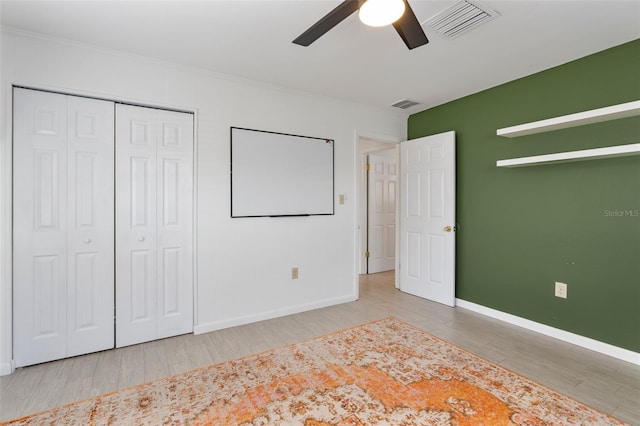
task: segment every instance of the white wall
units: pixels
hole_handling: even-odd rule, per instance
[[[402,140],[406,134],[406,114],[309,95],[141,57],[3,29],[1,45],[1,113],[0,238],[0,373],[9,373],[11,356],[11,168],[11,85],[20,85],[144,104],[195,111],[197,124],[197,236],[196,333],[357,299],[356,218],[356,185],[357,135],[374,135],[389,140]],[[234,126],[335,139],[335,194],[347,194],[345,205],[336,204],[336,214],[332,216],[238,219],[230,219],[229,126]],[[290,280],[291,266],[299,267],[300,279]]]

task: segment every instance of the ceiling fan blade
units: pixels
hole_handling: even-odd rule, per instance
[[[408,0],[404,0],[406,8],[404,14],[392,24],[406,45],[410,50],[426,44],[429,42],[422,28],[413,11],[407,1]]]
[[[294,40],[293,43],[303,46],[308,46],[353,13],[358,10],[359,4],[358,0],[345,0],[339,5]]]

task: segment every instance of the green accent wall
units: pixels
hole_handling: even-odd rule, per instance
[[[410,116],[407,137],[411,139],[452,130],[456,131],[457,182],[456,297],[471,302],[634,351],[640,352],[640,156],[635,156],[513,168],[496,168],[496,160],[640,142],[640,116],[509,139],[496,136],[496,129],[640,99],[640,39]],[[554,297],[555,281],[568,283],[567,300]]]

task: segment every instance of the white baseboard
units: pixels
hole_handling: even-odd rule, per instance
[[[298,305],[285,308],[268,311],[216,321],[201,324],[194,326],[194,334],[200,334],[227,328],[275,318],[298,313],[339,304],[356,301],[358,296],[351,295],[338,298],[328,299],[318,301],[306,304]]]
[[[12,373],[15,369],[15,364],[13,360],[9,361],[11,362],[6,362],[0,363],[0,376],[8,375]]]
[[[500,311],[477,304],[460,299],[456,299],[456,306],[462,308],[466,309],[536,332],[579,346],[640,366],[640,353],[625,349],[563,330]]]

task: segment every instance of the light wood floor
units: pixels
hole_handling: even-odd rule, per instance
[[[196,336],[188,335],[17,369],[12,375],[0,377],[0,418],[5,420],[185,371],[285,345],[388,316],[394,316],[529,378],[634,425],[640,425],[640,367],[458,308],[451,308],[402,293],[393,287],[393,271],[360,277],[360,297],[358,301]]]

